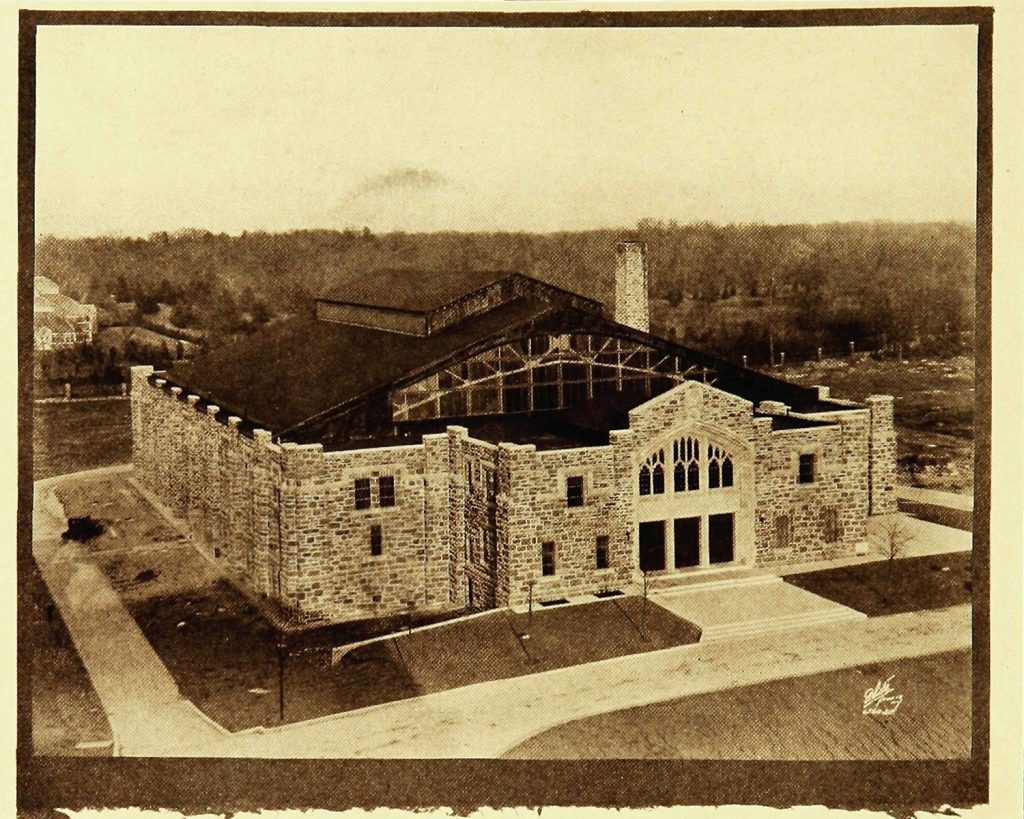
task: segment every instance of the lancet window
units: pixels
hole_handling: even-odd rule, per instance
[[[665,490],[664,474],[665,470],[665,454],[663,449],[659,449],[650,455],[640,469],[639,474],[639,495],[664,494]]]
[[[732,459],[719,447],[709,444],[707,449],[708,459],[708,485],[710,489],[725,488],[733,486],[733,466]]]
[[[696,438],[687,436],[673,442],[674,478],[674,492],[694,491],[700,489],[700,470],[699,463],[700,445]]]

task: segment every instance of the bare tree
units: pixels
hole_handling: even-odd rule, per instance
[[[907,547],[915,540],[915,536],[906,523],[902,515],[893,514],[880,521],[876,536],[880,550],[891,561],[905,554]]]

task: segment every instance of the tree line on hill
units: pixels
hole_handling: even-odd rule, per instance
[[[898,344],[938,353],[971,336],[974,326],[975,226],[961,223],[842,223],[811,225],[685,224],[644,220],[631,231],[609,230],[551,233],[374,233],[369,230],[299,230],[282,233],[246,232],[236,236],[193,229],[145,237],[40,238],[36,251],[36,273],[50,277],[71,295],[96,304],[132,301],[144,317],[163,313],[173,326],[203,331],[210,346],[254,330],[278,316],[310,309],[312,299],[323,290],[386,268],[407,269],[410,293],[431,269],[519,271],[613,303],[615,244],[626,234],[647,243],[653,320],[656,328],[679,341],[731,357],[750,355],[752,361],[764,360],[769,347],[805,358],[820,346],[829,351],[844,349],[852,340],[860,350]]]

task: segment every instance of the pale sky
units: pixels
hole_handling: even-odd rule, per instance
[[[838,220],[974,220],[976,162],[976,29],[972,27],[877,27],[781,29],[309,29],[43,26],[38,31],[36,233],[140,235],[189,227],[228,232],[369,226],[376,230],[563,230],[632,226],[641,218],[719,222],[816,222]]]

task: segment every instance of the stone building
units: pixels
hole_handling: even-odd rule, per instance
[[[611,317],[593,300],[517,273],[489,272],[424,275],[410,295],[407,272],[384,271],[317,300],[308,313],[268,325],[261,333],[160,374],[140,366],[132,370],[133,457],[138,473],[190,526],[198,543],[250,587],[303,618],[341,621],[419,610],[499,607],[636,589],[644,574],[662,584],[685,574],[850,556],[865,547],[867,516],[895,511],[895,437],[890,396],[871,396],[862,405],[830,398],[827,387],[803,388],[650,334],[643,246],[624,241],[617,255],[616,300]]]

